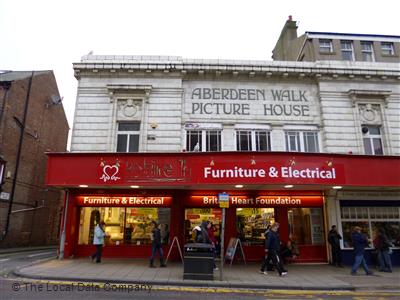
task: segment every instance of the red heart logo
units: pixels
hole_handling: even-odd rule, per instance
[[[113,179],[116,174],[118,173],[119,169],[116,165],[112,166],[106,165],[103,169],[104,174],[108,176],[109,178]]]

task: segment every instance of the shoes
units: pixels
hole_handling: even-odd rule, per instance
[[[286,276],[288,273],[289,272],[283,272],[279,275],[282,277]]]
[[[264,275],[268,275],[267,271],[264,271],[260,270],[259,273]]]
[[[159,266],[163,268],[167,267],[165,264],[163,264],[161,265]]]
[[[358,274],[356,272],[352,272],[350,273],[352,276],[356,276]]]
[[[365,274],[367,275],[373,275],[373,272],[370,271]]]
[[[216,267],[212,270],[216,271],[219,270],[219,269],[220,268]]]

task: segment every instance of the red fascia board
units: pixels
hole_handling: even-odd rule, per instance
[[[400,187],[400,158],[396,156],[380,156],[282,152],[209,152],[203,153],[183,152],[181,153],[48,153],[48,164],[46,181],[47,185],[65,187],[75,187],[81,184],[87,184],[93,187],[99,186],[124,187],[137,184],[143,186],[179,186],[196,184],[201,185],[219,185],[236,183],[273,185],[278,184],[334,185],[366,187]],[[275,177],[271,170],[277,172]]]

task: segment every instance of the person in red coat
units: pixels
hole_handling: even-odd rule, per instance
[[[218,242],[214,234],[214,231],[215,229],[212,223],[210,221],[207,225],[207,231],[209,238],[210,241],[213,247],[214,263],[214,270],[218,270],[218,269],[215,263],[216,251],[216,247],[218,243]]]

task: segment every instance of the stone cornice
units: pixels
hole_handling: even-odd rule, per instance
[[[387,80],[385,79],[400,80],[400,71],[399,64],[395,63],[378,63],[356,62],[332,61],[301,62],[285,61],[216,60],[186,59],[178,57],[143,56],[96,56],[90,55],[83,57],[81,62],[73,64],[75,73],[75,77],[79,79],[81,75],[88,76],[97,76],[99,72],[103,75],[113,76],[112,74],[118,73],[135,74],[143,76],[151,76],[155,74],[165,76],[194,77],[213,76],[218,77],[222,76],[236,77],[240,76],[253,77],[260,77],[268,78],[274,76],[285,78],[292,77],[297,78],[312,77],[318,79],[352,79],[354,78]]]

